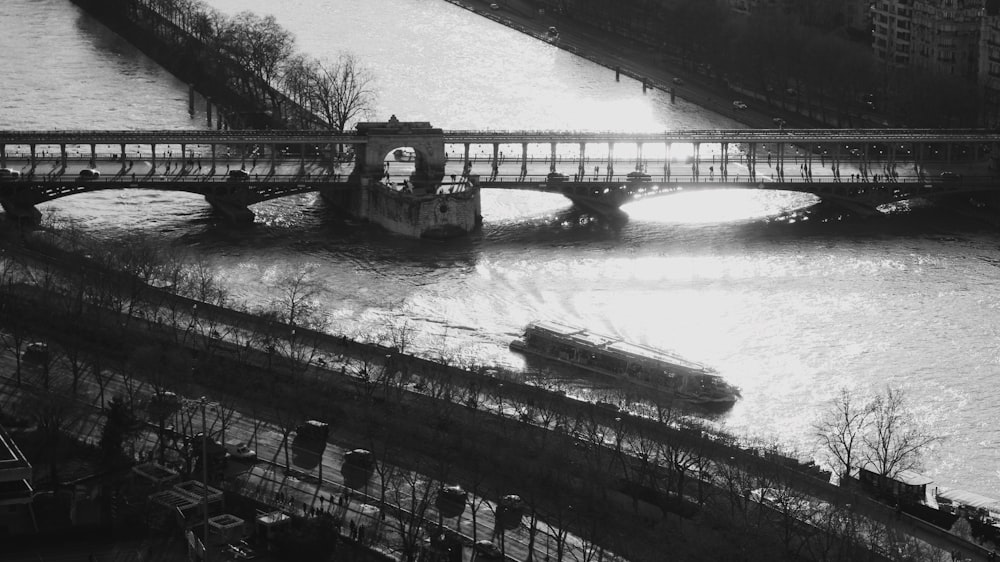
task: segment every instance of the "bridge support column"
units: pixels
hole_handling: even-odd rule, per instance
[[[521,171],[520,173],[522,181],[526,177],[527,173],[527,163],[528,143],[522,143]]]
[[[669,182],[671,174],[671,161],[672,143],[665,143],[664,170],[664,181]]]
[[[584,181],[586,174],[586,159],[585,157],[586,143],[582,142],[579,145],[578,181]]]
[[[277,145],[273,144],[270,147],[270,170],[269,175],[274,175],[276,171],[276,157],[278,150]]]
[[[33,174],[36,167],[36,144],[29,144],[30,154],[30,173]]]
[[[784,181],[784,153],[785,143],[779,142],[776,147],[777,151],[776,159],[777,161],[777,177],[778,181]]]
[[[151,161],[151,173],[155,173],[156,169],[156,145],[151,143],[151,156],[152,154]]]
[[[7,168],[6,161],[6,147],[4,144],[0,144],[0,168]]]
[[[89,166],[92,168],[96,167],[96,146],[93,142],[90,145],[90,153]]]
[[[614,143],[610,142],[608,146],[608,155],[606,175],[606,179],[609,181],[611,180],[614,174]]]
[[[747,145],[747,149],[745,154],[746,164],[748,169],[749,179],[754,182],[756,178],[756,163],[757,143],[749,142]]]
[[[499,169],[499,143],[494,143],[492,152],[491,175],[491,180],[495,180],[497,178]]]
[[[470,151],[470,143],[466,142],[463,146],[464,150],[463,161],[463,175],[467,175],[471,172]]]
[[[724,141],[721,145],[720,174],[721,181],[727,181],[728,148],[729,144]]]
[[[643,153],[644,143],[638,141],[637,146],[637,153],[636,166],[635,170],[640,172],[644,171],[644,164]]]
[[[835,178],[839,181],[841,180],[840,172],[839,168],[841,163],[841,144],[837,143],[834,148],[834,151],[832,156],[833,160],[831,164],[834,174]]]
[[[61,173],[65,173],[68,167],[68,154],[65,143],[60,144]]]
[[[121,167],[120,174],[123,175],[127,172],[126,165],[127,161],[126,148],[126,144],[120,144],[120,151]]]
[[[557,143],[553,142],[554,143],[550,143],[551,149],[550,168],[550,172],[556,172],[557,148]]]
[[[212,126],[212,103],[211,98],[206,97],[206,103],[207,125],[210,129]]]
[[[700,166],[700,143],[693,143],[694,154],[692,167],[692,171],[693,181],[697,182],[700,181],[700,176],[699,172]]]

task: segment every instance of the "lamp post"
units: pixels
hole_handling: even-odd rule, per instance
[[[203,561],[208,562],[209,558],[208,549],[209,525],[208,516],[208,466],[207,447],[206,408],[207,399],[203,395],[200,399],[202,422],[202,439],[203,497],[204,524],[203,535]]]

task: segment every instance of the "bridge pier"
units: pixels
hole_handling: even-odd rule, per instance
[[[578,175],[578,181],[584,181],[586,174],[586,160],[585,156],[586,144],[585,142],[579,142],[579,152]]]
[[[227,219],[234,224],[253,224],[256,215],[244,204],[227,195],[207,194],[205,197],[206,201],[211,205],[214,211]]]
[[[40,211],[32,204],[4,198],[0,200],[0,205],[8,216],[13,218],[17,223],[35,226],[40,225],[42,215]]]
[[[6,145],[0,143],[0,168],[7,168],[6,159]]]
[[[36,168],[36,146],[33,142],[29,145],[30,151],[30,173],[33,174]]]
[[[635,171],[644,171],[643,158],[643,153],[644,143],[638,141],[637,145],[637,154]]]
[[[556,171],[557,151],[557,143],[553,142],[549,144],[551,149],[550,166],[550,173],[554,173]]]
[[[210,97],[206,97],[206,105],[207,123],[207,127],[210,128],[212,127],[212,102]]]
[[[151,173],[155,173],[156,171],[156,144],[151,144],[151,152],[152,156],[151,163]]]

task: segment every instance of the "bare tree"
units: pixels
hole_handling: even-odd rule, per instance
[[[313,109],[336,131],[343,132],[350,122],[373,110],[376,98],[373,86],[374,79],[368,70],[361,65],[354,56],[348,53],[343,53],[334,61],[326,59],[313,61],[311,95]]]
[[[863,403],[848,389],[842,388],[819,419],[813,425],[814,434],[823,450],[831,457],[831,461],[836,463],[837,473],[842,479],[851,473],[860,446],[864,445],[863,434],[872,415],[872,403]]]
[[[279,25],[273,15],[262,17],[248,11],[239,13],[229,22],[222,34],[222,40],[235,60],[247,71],[260,99],[264,101],[270,101],[277,111],[279,102],[278,98],[273,96],[268,100],[272,87],[276,85],[283,63],[291,57],[294,51],[294,35]]]
[[[885,394],[877,395],[873,403],[869,430],[864,437],[866,448],[865,458],[876,473],[883,477],[894,478],[900,471],[916,468],[919,464],[921,455],[925,449],[940,439],[926,432],[917,422],[908,406],[905,394],[902,390],[887,387]]]

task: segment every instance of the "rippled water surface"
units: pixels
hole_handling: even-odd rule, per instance
[[[998,438],[1000,262],[996,232],[920,208],[872,220],[845,220],[807,209],[813,199],[795,194],[732,192],[677,196],[631,205],[627,224],[610,224],[575,213],[561,197],[486,190],[483,196],[484,228],[470,239],[445,242],[411,241],[335,217],[311,194],[255,206],[257,225],[236,229],[215,221],[201,197],[136,190],[73,196],[42,206],[43,210],[79,221],[94,235],[111,241],[137,229],[209,258],[241,299],[266,302],[269,285],[288,273],[309,269],[321,287],[320,303],[336,331],[370,332],[389,322],[409,324],[421,334],[415,345],[426,353],[520,366],[520,359],[505,347],[529,320],[557,319],[667,348],[712,365],[743,388],[744,399],[719,421],[735,429],[810,449],[809,426],[818,409],[842,387],[870,390],[889,383],[906,388],[922,416],[945,440],[926,456],[925,471],[939,483],[1000,497]],[[612,72],[447,4],[428,0],[308,1],[211,0],[221,11],[280,11],[279,22],[297,35],[300,49],[316,56],[332,56],[351,49],[375,74],[381,97],[373,119],[427,120],[443,128],[641,130],[734,127],[730,120],[654,93],[644,96],[635,81],[615,82]],[[0,125],[4,128],[201,128],[205,116],[187,114],[187,88],[64,0],[5,0],[0,48],[18,80],[0,83]]]

